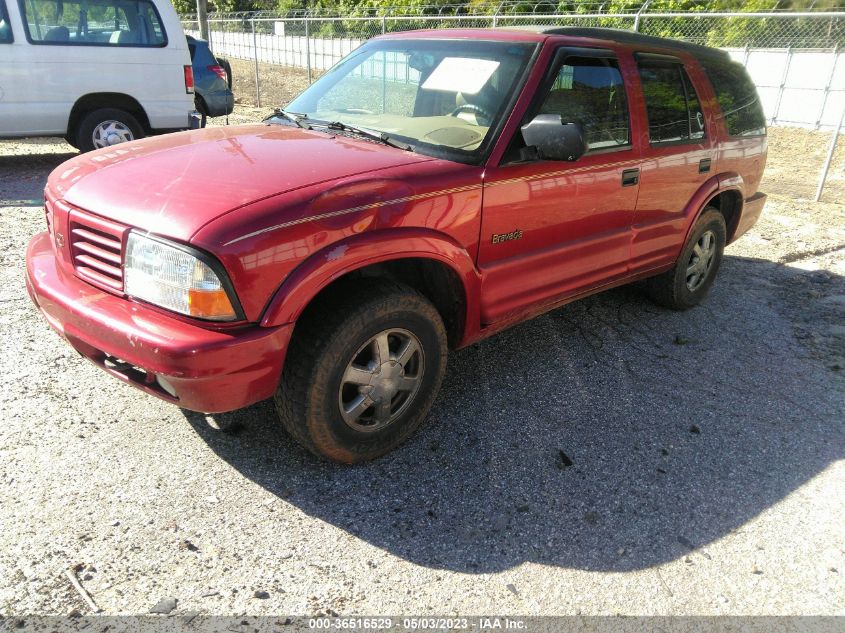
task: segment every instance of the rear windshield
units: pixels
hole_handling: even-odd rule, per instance
[[[702,60],[701,63],[708,76],[716,94],[729,135],[734,136],[757,136],[766,134],[766,120],[756,88],[746,71],[739,63],[710,60]]]
[[[129,47],[160,47],[166,45],[167,39],[157,10],[150,0],[19,0],[27,37],[32,44],[75,45]]]

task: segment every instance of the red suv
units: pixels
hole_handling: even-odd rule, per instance
[[[392,34],[368,41],[263,124],[185,132],[107,148],[72,159],[52,172],[45,191],[47,231],[32,238],[27,255],[27,288],[43,314],[76,350],[111,374],[181,407],[207,412],[233,410],[273,396],[284,427],[310,451],[349,463],[379,456],[407,438],[428,414],[443,377],[448,352],[577,298],[647,277],[648,294],[667,307],[684,310],[702,301],[714,281],[725,245],[741,236],[759,217],[766,197],[757,191],[766,159],[765,121],[756,92],[743,68],[718,50],[609,29],[560,28],[540,30],[452,30]]]

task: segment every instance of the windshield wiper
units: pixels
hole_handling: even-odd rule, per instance
[[[292,122],[299,127],[305,129],[311,129],[311,126],[307,123],[302,121],[308,117],[305,115],[288,112],[280,108],[276,108],[273,115],[264,120],[267,121],[274,117],[280,117]]]
[[[413,151],[413,146],[398,140],[391,138],[387,133],[352,126],[339,121],[321,122],[327,129],[337,131],[345,132],[379,142],[392,147],[407,151]]]

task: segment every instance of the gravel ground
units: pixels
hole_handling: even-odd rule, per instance
[[[48,172],[73,153],[63,142],[0,143],[1,356],[0,420],[0,614],[91,612],[62,574],[70,567],[107,614],[147,613],[163,599],[176,598],[175,613],[195,611],[213,614],[479,614],[845,614],[845,377],[845,206],[791,197],[789,158],[778,153],[764,189],[775,192],[758,227],[729,249],[718,281],[705,305],[683,314],[667,312],[646,301],[636,287],[619,289],[567,306],[451,356],[443,390],[427,424],[407,445],[375,463],[351,468],[324,463],[304,452],[281,431],[267,402],[225,416],[205,417],[147,397],[87,364],[52,332],[26,296],[23,278],[25,244],[44,224],[39,196]],[[772,150],[812,140],[805,132],[773,130]],[[233,121],[256,118],[260,111],[239,110]]]
[[[259,63],[259,86],[262,104],[270,108],[283,105],[289,102],[308,86],[308,76],[306,70],[285,66],[263,63]],[[238,104],[250,107],[257,106],[254,62],[232,58],[228,58],[232,68],[233,88]],[[314,70],[312,74],[312,80],[316,80],[323,72]]]

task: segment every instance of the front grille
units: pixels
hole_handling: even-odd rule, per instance
[[[110,221],[74,210],[70,214],[69,226],[71,255],[76,272],[81,277],[102,288],[119,292],[123,291],[123,237],[127,229]]]

